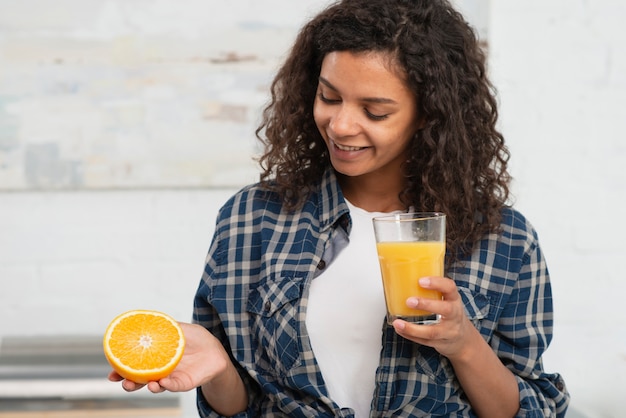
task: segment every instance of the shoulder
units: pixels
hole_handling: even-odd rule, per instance
[[[223,204],[218,213],[218,223],[222,220],[234,217],[246,215],[249,217],[258,215],[254,212],[261,210],[272,213],[280,213],[282,209],[282,202],[277,193],[272,192],[263,187],[260,183],[255,183],[243,187],[236,192]]]
[[[474,264],[476,268],[488,268],[493,271],[499,271],[499,276],[504,276],[506,272],[519,271],[527,260],[539,249],[539,243],[537,233],[531,223],[523,214],[513,207],[503,207],[500,224],[498,230],[485,235],[472,246],[472,250],[460,264],[463,265]]]
[[[286,223],[297,223],[303,218],[316,218],[318,214],[319,201],[317,193],[311,193],[306,201],[297,209],[288,209],[280,195],[259,183],[255,183],[242,188],[232,195],[223,205],[218,212],[217,221],[217,228],[224,227],[259,225],[273,226]]]
[[[477,244],[473,257],[479,255],[479,259],[483,260],[487,259],[491,260],[491,265],[497,269],[511,271],[519,271],[530,259],[533,255],[539,252],[539,244],[538,235],[535,229],[529,220],[520,212],[512,207],[506,207],[502,209],[502,215],[499,231],[488,234],[481,240]]]
[[[281,201],[276,194],[269,192],[259,182],[241,188],[228,198],[218,210],[215,225],[211,247],[209,252],[216,262],[211,266],[215,272],[219,265],[225,266],[234,260],[239,260],[246,255],[250,258],[250,250],[257,249],[262,239],[261,231],[266,230],[276,224],[281,216]]]
[[[516,209],[512,207],[505,207],[502,211],[502,217],[500,226],[501,230],[500,239],[508,241],[512,244],[527,247],[531,247],[537,245],[538,237],[536,230],[529,220],[520,212]]]
[[[348,209],[333,171],[329,169],[318,184],[312,186],[304,201],[295,208],[287,208],[281,195],[261,183],[250,184],[240,189],[227,200],[219,210],[217,220],[217,230],[248,228],[252,227],[256,230],[264,227],[275,229],[294,230],[293,228],[300,230],[313,226],[314,229],[325,230],[335,224]]]

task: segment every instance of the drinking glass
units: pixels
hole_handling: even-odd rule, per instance
[[[415,212],[411,213],[402,213],[372,218],[387,310],[387,322],[391,325],[396,318],[419,324],[435,324],[440,322],[440,315],[423,310],[410,308],[406,304],[407,298],[412,297],[435,299],[442,299],[441,293],[435,290],[422,288],[418,282],[420,278],[428,276],[443,276],[444,272],[446,215],[438,212]]]

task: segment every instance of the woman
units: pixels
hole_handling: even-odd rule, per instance
[[[509,189],[508,154],[501,134],[496,130],[497,108],[485,70],[485,59],[471,28],[445,0],[343,0],[328,7],[303,27],[289,56],[271,85],[272,96],[256,134],[265,144],[260,182],[241,189],[220,210],[204,273],[195,299],[194,324],[183,324],[188,343],[183,360],[172,376],[147,385],[152,392],[197,389],[200,416],[341,416],[482,416],[564,416],[570,398],[559,375],[544,372],[541,357],[552,337],[552,301],[548,272],[534,230],[522,215],[507,205]],[[421,285],[443,292],[443,301],[409,298],[406,305],[441,314],[439,325],[417,325],[398,320],[387,326],[371,222],[374,215],[410,211],[437,211],[447,213],[447,276],[420,278]],[[125,380],[125,389],[134,390],[140,386]]]

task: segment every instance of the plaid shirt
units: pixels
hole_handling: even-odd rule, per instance
[[[195,298],[194,321],[204,326],[223,342],[240,373],[249,393],[249,407],[237,417],[354,417],[354,412],[348,408],[342,409],[329,398],[306,331],[305,320],[309,285],[334,258],[339,235],[350,232],[349,212],[334,174],[329,170],[316,193],[312,193],[302,210],[286,214],[275,195],[254,185],[246,187],[232,197],[220,210],[204,273]],[[446,275],[454,279],[464,302],[466,313],[501,360],[517,377],[521,401],[518,416],[530,417],[564,416],[570,398],[560,375],[544,373],[541,356],[552,338],[553,311],[548,272],[534,231],[520,213],[505,208],[501,234],[488,236],[478,243],[470,257],[453,264]],[[455,376],[450,362],[430,347],[418,345],[400,337],[381,319],[382,347],[370,417],[476,416]],[[219,417],[211,409],[198,389],[198,409],[202,417]]]

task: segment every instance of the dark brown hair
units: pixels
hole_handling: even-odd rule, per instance
[[[326,146],[314,122],[313,107],[322,61],[327,54],[334,51],[366,52],[371,51],[389,53],[405,77],[407,85],[418,97],[419,115],[426,122],[412,140],[405,168],[407,183],[400,197],[407,206],[419,211],[441,211],[448,215],[448,246],[452,253],[465,252],[486,233],[498,231],[501,219],[501,211],[508,198],[510,177],[507,171],[509,154],[501,134],[496,128],[497,108],[494,89],[486,76],[485,55],[473,30],[456,10],[445,0],[343,0],[329,6],[302,28],[289,55],[271,84],[271,101],[264,110],[262,122],[255,133],[265,146],[265,152],[259,159],[262,169],[261,182],[281,195],[287,208],[295,209],[317,185],[323,173],[330,165]]]

